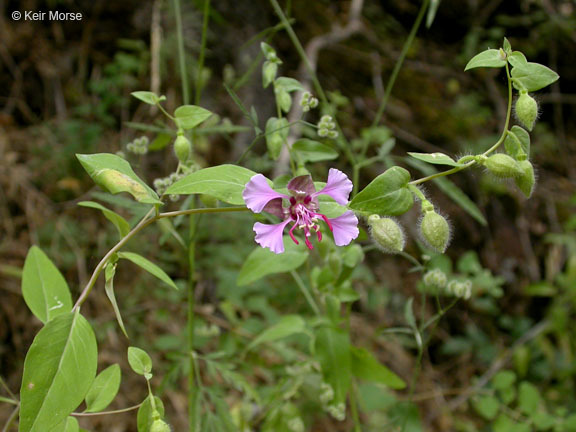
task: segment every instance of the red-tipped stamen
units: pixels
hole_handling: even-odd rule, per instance
[[[293,233],[294,229],[297,227],[297,223],[295,223],[289,231],[289,235],[293,241],[296,245],[299,245],[299,243],[297,239],[295,237]]]
[[[313,249],[313,247],[311,243],[310,242],[308,237],[305,237],[305,242],[307,247],[311,250]]]
[[[314,213],[314,216],[320,216],[325,222],[330,230],[331,231],[333,231],[333,228],[331,223],[330,222],[329,218],[322,214],[318,213]]]

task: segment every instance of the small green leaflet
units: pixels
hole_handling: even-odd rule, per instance
[[[396,166],[387,170],[372,181],[369,185],[356,195],[350,203],[349,207],[354,210],[371,214],[392,215],[400,215],[408,211],[413,206],[413,196],[408,187],[408,183],[410,179],[410,173],[403,168]]]
[[[80,206],[97,209],[101,211],[106,218],[116,227],[119,233],[121,238],[125,236],[129,233],[130,229],[130,224],[121,216],[115,212],[111,210],[96,202],[90,201],[82,201],[77,204]]]
[[[105,291],[108,298],[111,303],[118,323],[124,335],[128,338],[128,335],[124,325],[122,317],[115,296],[114,287],[113,283],[116,270],[117,264],[116,262],[107,262],[105,269]]]
[[[91,387],[86,395],[85,399],[87,408],[85,412],[99,412],[104,410],[111,402],[115,397],[119,389],[121,378],[121,371],[118,364],[113,364],[98,374],[93,382]]]
[[[481,67],[498,68],[506,66],[506,61],[503,57],[498,49],[489,49],[482,52],[473,57],[467,64],[464,71],[475,68]]]
[[[41,321],[45,323],[59,315],[69,313],[72,308],[72,301],[69,289],[65,279],[57,268],[40,248],[36,246],[32,246],[28,252],[23,269],[22,280],[22,294],[27,305],[34,315]]]
[[[97,364],[97,348],[95,335],[88,321],[76,311],[58,316],[48,322],[36,336],[26,356],[21,389],[20,425],[19,432],[46,432],[61,423],[81,404],[95,377]]]
[[[162,101],[166,100],[166,96],[159,96],[153,92],[147,91],[137,91],[131,93],[132,96],[146,103],[151,105],[155,105]]]
[[[292,150],[295,151],[302,162],[317,162],[338,159],[338,152],[330,147],[317,141],[306,139],[299,139],[292,145]]]
[[[136,175],[127,161],[117,155],[105,153],[100,154],[76,155],[82,165],[94,182],[104,189],[113,194],[124,192],[128,192],[139,202],[150,204],[162,204],[155,191],[148,186]]]
[[[149,355],[143,350],[137,347],[132,346],[128,348],[127,355],[129,364],[133,371],[140,375],[146,375],[151,373],[152,369],[152,361]]]
[[[178,287],[166,273],[158,266],[149,260],[138,254],[130,252],[118,252],[118,257],[128,260],[139,266],[171,287],[178,290]]]
[[[192,105],[185,105],[177,108],[174,113],[178,126],[185,130],[193,129],[201,123],[208,119],[212,114],[210,111],[198,106]]]
[[[247,351],[262,343],[271,342],[282,339],[297,333],[301,333],[305,331],[306,327],[305,321],[298,315],[286,315],[281,318],[279,322],[273,325],[258,335],[246,348]]]
[[[266,124],[266,141],[268,152],[271,158],[275,160],[279,157],[282,148],[288,136],[289,132],[288,121],[284,118],[270,117]]]
[[[295,245],[289,237],[285,236],[283,239],[285,248],[285,252],[281,254],[277,254],[266,248],[256,247],[246,260],[243,265],[238,276],[237,282],[240,287],[256,281],[270,274],[284,273],[298,268],[306,261],[308,254],[303,245]]]
[[[446,165],[457,167],[462,165],[453,160],[451,157],[445,154],[437,152],[435,153],[424,153],[408,152],[409,155],[417,159],[431,164]]]
[[[524,63],[520,61],[511,70],[512,81],[515,88],[519,90],[524,90],[529,92],[533,92],[541,89],[553,83],[559,79],[559,75],[548,67],[537,63],[528,62]]]
[[[494,396],[487,395],[485,396],[480,396],[472,399],[472,404],[477,413],[485,419],[488,420],[494,420],[496,417],[500,409],[500,401]]]
[[[377,360],[371,352],[366,349],[352,346],[351,348],[352,360],[352,370],[354,375],[359,378],[369,381],[383,384],[393,389],[402,389],[406,387],[405,382],[393,372]]]
[[[185,195],[194,194],[206,194],[214,197],[226,203],[234,205],[245,205],[242,195],[246,184],[256,173],[248,169],[238,166],[226,164],[199,170],[184,177],[169,187],[166,192],[168,194],[181,194]]]
[[[336,327],[329,326],[317,328],[315,343],[315,355],[321,366],[325,382],[332,386],[334,393],[334,398],[332,403],[336,404],[345,402],[352,379],[351,362],[351,356],[349,334],[341,329]]]
[[[509,155],[517,159],[521,156],[525,156],[529,158],[530,154],[530,134],[520,126],[514,125],[508,132],[504,143],[506,151]]]

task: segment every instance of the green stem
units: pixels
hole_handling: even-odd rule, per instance
[[[208,24],[209,20],[210,12],[210,0],[204,0],[203,17],[203,21],[201,41],[201,46],[198,61],[198,69],[196,81],[195,103],[197,106],[200,102],[202,88],[202,71],[204,66],[204,62],[206,45]]]
[[[196,409],[199,393],[195,382],[196,366],[194,355],[194,339],[195,333],[194,329],[195,313],[195,289],[196,283],[195,272],[196,264],[195,259],[196,243],[195,239],[197,224],[197,219],[193,213],[189,216],[189,222],[190,226],[189,231],[188,256],[189,270],[189,279],[187,295],[187,351],[189,355],[188,396],[189,428],[190,432],[195,432],[199,430],[196,426],[198,425],[199,414]],[[195,206],[195,198],[190,205]]]
[[[183,100],[184,104],[189,104],[190,98],[190,93],[187,72],[185,56],[183,33],[182,28],[182,24],[181,9],[180,0],[173,0],[174,7],[174,11],[176,20],[176,25],[177,39],[180,73],[182,88]]]
[[[393,88],[399,72],[402,66],[408,51],[412,45],[416,35],[429,4],[429,0],[424,0],[422,4],[417,17],[406,41],[405,42],[400,55],[397,61],[387,84],[386,90],[376,115],[372,124],[372,127],[376,127],[380,122],[386,108],[391,92]]]
[[[296,282],[298,286],[304,295],[309,305],[316,315],[320,316],[320,310],[317,304],[311,294],[308,288],[296,271],[292,270],[290,273]]]
[[[354,379],[350,388],[349,398],[350,402],[350,407],[354,424],[354,432],[362,432],[361,424],[359,415],[358,404],[358,400],[357,402],[358,397],[356,385]]]
[[[198,209],[190,209],[179,211],[161,213],[152,217],[149,216],[155,211],[155,206],[146,214],[142,220],[103,257],[96,267],[91,277],[73,308],[79,309],[93,288],[100,274],[111,257],[120,249],[136,234],[143,229],[160,219],[170,217],[174,217],[182,215],[210,213],[218,213],[233,212],[250,211],[245,207],[210,208]]]
[[[508,82],[508,104],[505,124],[501,135],[494,145],[484,152],[481,156],[486,156],[496,150],[505,140],[508,133],[512,109],[512,81],[509,70],[508,63],[505,66]],[[464,165],[431,175],[409,182],[409,185],[417,185],[441,177],[447,176],[463,170],[477,164],[476,160],[472,160]]]
[[[174,122],[176,122],[176,119],[171,115],[167,112],[161,104],[159,101],[156,105],[165,116],[166,116]]]
[[[7,420],[2,430],[2,432],[8,432],[12,423],[17,417],[18,413],[20,409],[20,405],[16,406]]]
[[[105,411],[90,413],[73,413],[70,415],[77,417],[83,417],[96,416],[114,414],[118,414],[135,410],[139,408],[143,404],[141,403],[136,405],[129,407],[121,409],[109,411]]]

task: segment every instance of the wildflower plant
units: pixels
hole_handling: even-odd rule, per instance
[[[97,339],[83,307],[101,275],[120,329],[128,336],[114,292],[114,279],[117,267],[130,260],[171,289],[180,288],[161,267],[138,253],[123,250],[128,241],[149,226],[178,217],[205,214],[231,218],[238,212],[252,212],[259,218],[266,215],[277,219],[271,223],[254,222],[255,238],[245,238],[246,243],[254,242],[255,249],[246,257],[238,277],[238,285],[247,285],[273,274],[287,273],[294,279],[314,319],[287,314],[249,340],[240,350],[229,353],[206,353],[194,344],[194,274],[190,281],[188,345],[184,350],[188,362],[190,431],[245,430],[262,425],[263,430],[306,430],[310,425],[298,408],[298,394],[313,385],[316,406],[338,422],[351,418],[357,431],[361,428],[357,395],[358,381],[368,381],[394,389],[403,389],[407,384],[369,350],[357,345],[350,332],[350,307],[359,297],[352,280],[355,268],[361,266],[365,251],[357,243],[364,220],[371,228],[373,240],[382,250],[407,256],[420,272],[426,267],[403,250],[409,239],[397,219],[418,204],[422,247],[429,253],[444,253],[451,237],[459,236],[419,187],[424,183],[474,167],[483,167],[496,176],[514,180],[523,194],[530,196],[535,182],[530,158],[530,135],[522,126],[510,126],[514,87],[520,94],[516,108],[519,121],[530,130],[536,118],[532,101],[526,102],[527,95],[555,82],[559,77],[545,66],[529,62],[505,40],[501,49],[489,49],[472,58],[466,68],[504,68],[508,82],[508,108],[501,137],[481,154],[455,159],[444,153],[410,153],[411,158],[430,166],[446,166],[450,168],[415,180],[407,169],[393,165],[378,175],[365,188],[360,187],[359,170],[382,160],[366,158],[366,148],[353,152],[337,126],[337,116],[323,116],[316,125],[301,118],[291,123],[284,115],[292,109],[292,97],[305,87],[293,78],[277,76],[282,63],[273,47],[264,42],[263,87],[273,86],[278,115],[268,120],[264,132],[253,121],[257,139],[265,139],[269,157],[276,162],[284,150],[288,155],[293,178],[269,180],[262,174],[239,165],[229,164],[200,168],[193,142],[197,132],[214,113],[187,102],[169,113],[164,107],[165,97],[144,90],[132,94],[143,103],[156,107],[170,124],[177,166],[173,173],[155,181],[153,189],[136,173],[128,161],[114,153],[80,154],[76,156],[92,180],[109,194],[126,193],[149,210],[135,226],[114,211],[96,203],[86,205],[99,210],[118,230],[120,239],[102,258],[75,302],[65,279],[43,251],[35,246],[30,249],[23,271],[22,294],[30,310],[43,324],[26,356],[19,401],[20,432],[79,430],[73,414],[84,401],[87,412],[103,412],[116,395],[122,381],[117,366],[98,372]],[[287,352],[285,341],[292,336],[309,338],[302,354],[311,366],[288,375],[272,391],[259,393],[245,377],[235,371],[235,361],[262,347],[282,342],[278,352]],[[152,360],[144,350],[130,346],[126,356],[133,372],[143,377],[149,390],[138,407],[138,431],[169,431],[162,401],[154,394]],[[430,269],[423,278],[426,285],[457,299],[468,299],[475,294],[469,281],[447,281],[444,273]],[[202,385],[202,374],[212,374],[238,388],[245,396],[243,408],[229,412],[224,397]],[[406,331],[413,337],[421,359],[426,343],[425,331],[449,309],[441,309],[432,321],[416,320],[410,299],[405,308]],[[214,205],[206,206],[191,198],[175,211],[165,211],[169,197],[206,195]],[[330,145],[307,138],[288,139],[296,125],[315,129],[320,137],[330,138]],[[313,163],[330,161],[325,185],[316,183],[306,169]],[[304,111],[329,104],[321,92],[318,100],[305,92],[301,102]],[[139,139],[129,145],[127,150],[141,155],[149,151],[148,141]],[[221,304],[222,314],[233,320],[238,318],[226,303]],[[286,366],[293,369],[301,360],[290,351]],[[285,28],[292,30],[290,23],[272,0]],[[307,261],[310,272],[304,280],[297,271]],[[349,179],[339,157],[350,163],[353,182]],[[216,421],[214,412],[228,426],[211,430]],[[193,242],[186,249],[191,263],[195,263]],[[465,210],[478,214],[476,205],[468,203]],[[230,95],[243,108],[239,97],[229,88]],[[193,240],[195,223],[191,218],[190,225]]]

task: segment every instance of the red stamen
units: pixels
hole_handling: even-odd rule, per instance
[[[325,215],[317,213],[314,213],[314,216],[320,216],[325,222],[330,230],[330,231],[334,231],[333,230],[332,226],[329,220]]]
[[[308,237],[305,237],[305,242],[307,247],[311,250],[313,249],[313,247],[311,243],[310,242]]]
[[[318,228],[317,232],[318,242],[321,242],[322,240],[322,235],[320,230]]]
[[[290,230],[289,231],[289,235],[293,241],[296,245],[299,245],[299,243],[293,234],[294,229],[296,228],[297,224],[294,224]]]

